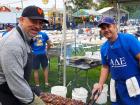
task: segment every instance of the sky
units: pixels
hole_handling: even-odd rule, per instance
[[[5,4],[6,6],[17,7],[22,7],[21,2],[22,1],[23,1],[23,8],[24,8],[30,5],[34,5],[38,6],[42,8],[49,8],[47,9],[54,7],[55,5],[55,0],[49,0],[48,4],[43,4],[42,1],[43,0],[0,0],[0,5],[1,5]],[[63,9],[63,0],[56,0],[56,8]]]

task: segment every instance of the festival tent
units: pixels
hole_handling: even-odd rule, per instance
[[[92,9],[88,10],[90,9],[81,9],[72,14],[73,17],[80,17],[85,16],[86,17],[92,15],[92,16],[96,16],[103,15],[101,14],[96,11]]]
[[[116,16],[117,9],[113,7],[106,7],[104,8],[103,8],[97,11],[97,12],[102,14],[102,16],[112,16],[110,17]],[[120,9],[120,15],[121,17],[127,15],[125,14],[129,15],[129,12],[121,8]]]

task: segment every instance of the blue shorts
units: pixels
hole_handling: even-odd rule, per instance
[[[47,68],[48,64],[48,60],[46,54],[41,54],[39,55],[33,55],[33,69],[38,70],[40,69],[40,64],[43,69]]]

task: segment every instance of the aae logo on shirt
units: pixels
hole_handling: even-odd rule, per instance
[[[113,59],[110,60],[111,67],[117,67],[115,68],[119,67],[122,67],[127,66],[126,62],[124,57],[121,58]]]

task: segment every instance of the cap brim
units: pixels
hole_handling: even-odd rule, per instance
[[[49,23],[49,21],[45,19],[43,19],[43,22],[48,23]]]
[[[45,23],[49,23],[49,21],[43,18],[37,17],[28,17],[28,18],[37,20],[41,20]]]
[[[103,22],[105,23],[101,23],[97,26],[100,27],[104,24],[109,24],[109,25],[114,23]]]

